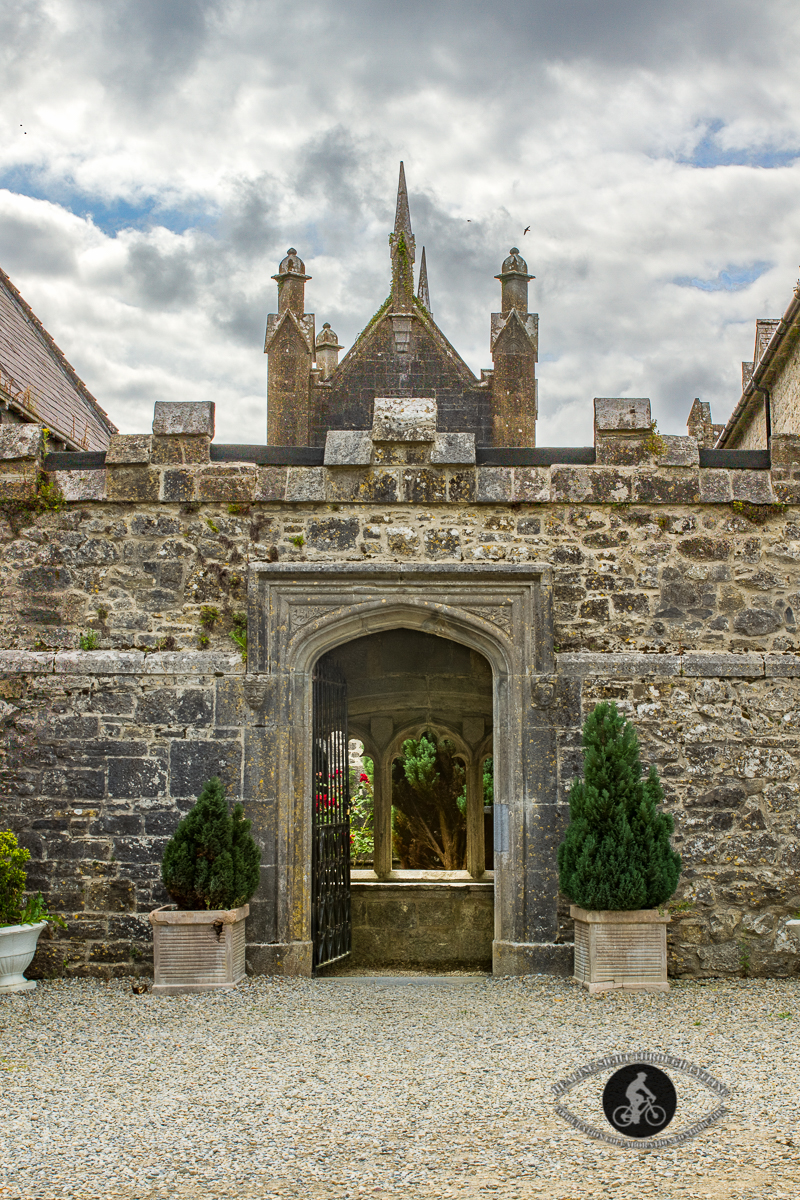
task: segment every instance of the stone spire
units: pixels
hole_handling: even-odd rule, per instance
[[[532,278],[518,248],[512,247],[496,277],[502,284],[501,312],[491,315],[491,344],[494,367],[492,379],[492,439],[495,446],[535,448],[535,429],[538,409],[535,367],[538,356],[538,315],[528,313],[528,283]]]
[[[403,161],[401,160],[394,231],[390,235],[390,246],[392,266],[392,311],[396,313],[413,313],[413,265],[415,261],[415,240],[412,232]]]
[[[418,287],[418,298],[428,313],[432,315],[431,310],[428,284],[425,247],[423,246],[422,251]]]

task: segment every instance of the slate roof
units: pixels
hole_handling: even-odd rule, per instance
[[[27,420],[44,423],[71,449],[102,450],[108,447],[110,435],[118,431],[6,274],[0,268],[0,396],[13,411]]]

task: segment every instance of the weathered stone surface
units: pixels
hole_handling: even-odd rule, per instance
[[[96,500],[100,501],[106,499],[106,469],[93,469],[91,470],[65,471],[55,471],[49,476],[66,501],[83,501]]]
[[[0,654],[0,674],[35,673],[51,674],[53,669],[54,652],[48,652],[20,650],[2,650]]]
[[[650,399],[645,398],[594,398],[594,425],[596,433],[612,433],[616,432],[633,433],[649,433],[652,427]]]
[[[160,486],[160,472],[143,464],[142,466],[108,466],[106,472],[107,497],[111,501],[118,501],[130,503],[139,502],[158,501]]]
[[[700,497],[702,503],[726,503],[733,499],[731,472],[727,470],[711,468],[699,471]]]
[[[475,437],[474,433],[436,433],[431,451],[430,461],[434,464],[475,464],[476,456]]]
[[[152,441],[151,435],[135,434],[111,434],[106,456],[106,465],[113,464],[138,464],[150,462]]]
[[[206,436],[213,440],[215,429],[215,404],[209,401],[169,402],[160,401],[155,403],[152,431],[154,435],[173,435]]]
[[[476,502],[481,503],[511,501],[513,496],[513,469],[503,467],[480,467],[477,472]]]
[[[629,473],[601,467],[560,466],[551,468],[551,499],[555,502],[579,503],[584,502],[613,503],[624,503],[630,500],[632,479]]]
[[[633,478],[633,499],[637,502],[682,505],[697,503],[700,499],[699,471],[688,469],[680,472],[661,472],[642,470],[636,473]],[[689,441],[690,439],[678,439]]]
[[[800,677],[800,655],[786,653],[784,654],[768,654],[764,656],[765,674],[769,677]]]
[[[288,473],[288,468],[281,466],[263,466],[258,469],[257,480],[253,495],[253,501],[283,501],[286,497],[286,493]]]
[[[760,608],[747,608],[735,614],[734,623],[735,632],[750,636],[764,636],[775,632],[783,626],[780,618],[773,610]]]
[[[149,675],[159,674],[182,675],[195,674],[236,675],[245,673],[245,666],[240,653],[226,653],[206,651],[181,651],[177,652],[154,652],[145,656],[144,672]]]
[[[324,468],[310,467],[312,468],[292,467],[288,470],[286,489],[286,501],[305,502],[325,500],[326,478],[326,472]]]
[[[324,466],[330,467],[370,465],[373,447],[372,439],[367,431],[339,431],[329,430],[326,436],[324,456]]]
[[[670,435],[658,435],[661,446],[661,452],[656,456],[660,467],[676,466],[699,467],[699,448],[697,440],[693,437],[689,437]]]
[[[376,398],[374,402],[374,413],[372,433],[372,440],[376,442],[434,442],[436,434],[437,412],[436,400],[430,399],[401,397],[397,398]]]
[[[151,461],[158,465],[199,464],[210,462],[210,438],[205,435],[180,435],[160,436],[154,435],[152,439],[151,454]]]
[[[253,464],[238,464],[216,463],[199,469],[196,478],[196,493],[199,500],[220,501],[228,503],[247,503],[252,501],[258,481],[258,468]]]
[[[43,448],[43,426],[39,424],[4,424],[0,425],[0,460],[36,459],[41,453]]]
[[[747,678],[764,676],[764,663],[763,656],[757,654],[705,653],[687,653],[682,656],[682,674],[689,676],[702,676],[718,678],[733,677]]]
[[[770,473],[766,471],[742,471],[736,470],[731,472],[732,491],[734,500],[743,501],[756,504],[766,504],[773,503],[775,499],[772,488]]]
[[[514,468],[512,498],[514,502],[547,503],[550,499],[550,470],[546,468],[524,467]]]
[[[619,653],[564,652],[559,655],[558,662],[559,674],[573,678],[585,678],[600,675],[611,678],[637,678],[647,676],[667,677],[681,674],[682,656],[673,654]]]
[[[143,672],[145,655],[140,651],[95,650],[91,651],[61,651],[56,654],[54,660],[54,669],[56,674],[77,674],[81,675],[138,674]]]

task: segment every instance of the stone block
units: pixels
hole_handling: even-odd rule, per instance
[[[787,653],[785,654],[768,654],[764,656],[765,673],[766,677],[800,677],[800,655]]]
[[[675,504],[696,504],[700,498],[699,471],[689,469],[679,474],[665,471],[642,471],[635,474],[633,479],[634,489],[633,500],[640,503]]]
[[[512,468],[504,467],[482,467],[477,470],[476,502],[484,503],[511,502],[513,495],[514,480]]]
[[[448,498],[451,503],[469,503],[474,502],[476,493],[476,472],[474,469],[451,474],[448,484]]]
[[[185,503],[195,499],[195,485],[196,473],[190,469],[169,469],[162,472],[161,493],[161,499],[166,502],[178,502]]]
[[[92,469],[90,470],[60,471],[54,472],[49,476],[66,501],[102,501],[106,499],[106,469]]]
[[[551,484],[549,468],[523,467],[514,468],[512,498],[514,502],[521,501],[535,503],[548,503],[550,499],[550,492]]]
[[[112,466],[107,468],[107,497],[110,502],[153,502],[158,500],[160,488],[160,472],[144,464],[134,466]]]
[[[253,464],[228,464],[220,463],[209,465],[198,470],[196,478],[196,493],[199,500],[229,503],[251,503],[257,483],[257,467]]]
[[[325,467],[313,467],[309,468],[291,467],[288,471],[285,499],[290,502],[307,502],[325,500],[326,496],[326,481],[327,473]]]
[[[772,488],[771,476],[769,471],[742,470],[732,470],[731,477],[733,499],[754,504],[769,504],[774,503],[775,499]]]
[[[621,435],[596,436],[596,461],[597,465],[616,466],[635,466],[652,461],[652,453],[648,439]]]
[[[310,547],[320,551],[329,552],[355,549],[357,539],[359,531],[359,522],[356,517],[349,518],[333,518],[310,521],[307,530],[307,542]]]
[[[361,466],[368,466],[371,462],[373,446],[371,437],[367,431],[351,430],[336,431],[332,430],[327,432],[324,454],[324,467]]]
[[[112,434],[106,454],[106,464],[136,464],[149,463],[151,456],[151,444],[152,440],[150,435],[130,434]]]
[[[152,798],[165,795],[167,779],[165,762],[157,758],[139,757],[137,758],[113,758],[108,765],[108,794],[110,798],[127,799]]]
[[[692,677],[733,678],[750,678],[763,676],[765,672],[763,656],[759,654],[709,653],[692,652],[682,655],[682,674]]]
[[[253,495],[253,500],[262,502],[277,501],[282,501],[286,498],[288,468],[284,466],[263,466],[258,469],[256,486]]]
[[[39,424],[6,424],[0,425],[0,460],[13,460],[28,459],[33,460],[39,457],[43,448],[43,426]]]
[[[437,417],[437,405],[435,400],[403,397],[397,398],[376,398],[374,400],[372,440],[378,442],[435,442]]]
[[[594,422],[595,434],[607,434],[621,433],[625,435],[650,434],[652,426],[650,399],[646,398],[594,398]]]
[[[197,401],[193,402],[155,402],[152,432],[156,435],[168,436],[183,435],[206,436],[213,440],[215,429],[215,403],[210,401]]]
[[[727,503],[733,499],[733,494],[731,478],[731,472],[726,469],[713,469],[708,468],[699,470],[700,503]]]
[[[326,472],[325,487],[325,498],[330,502],[349,501],[359,503],[397,503],[399,494],[399,472],[395,470],[381,470],[361,466],[360,468],[341,468],[334,471]]]
[[[678,654],[655,654],[643,652],[613,652],[607,653],[585,652],[563,652],[556,656],[558,676],[585,678],[592,677],[615,678],[631,678],[680,675],[682,659]]]
[[[195,675],[202,674],[229,675],[245,674],[245,667],[240,652],[230,652],[202,651],[172,651],[154,652],[145,656],[144,673],[150,675]]]
[[[92,651],[61,651],[56,654],[54,660],[54,674],[103,675],[128,674],[143,673],[145,657],[143,651],[131,650],[122,651],[114,650],[94,650]]]
[[[19,673],[32,674],[53,674],[54,651],[47,652],[20,650],[1,650],[0,655],[0,674],[15,674]]]
[[[198,740],[173,740],[170,745],[170,792],[173,797],[196,797],[208,779],[217,776],[222,780],[228,800],[240,797],[241,745],[237,742],[225,740],[202,741]]]
[[[551,495],[553,502],[579,503],[583,501],[599,503],[624,503],[630,500],[632,477],[624,472],[590,466],[560,466],[551,468]]]
[[[436,433],[430,459],[431,463],[436,464],[467,465],[476,463],[475,435],[471,433]]]
[[[436,504],[445,503],[447,479],[442,468],[430,468],[432,469],[407,470],[403,471],[403,483],[405,499],[411,504]]]
[[[697,440],[693,437],[672,435],[659,435],[659,439],[664,448],[662,453],[658,454],[658,466],[678,466],[699,467],[699,448]]]
[[[151,461],[157,465],[201,464],[210,462],[210,439],[204,435],[183,435],[159,436],[153,435]]]
[[[37,478],[35,469],[28,471],[8,472],[0,469],[0,495],[5,501],[14,500],[25,502],[33,501],[37,494]]]
[[[786,477],[791,476],[800,470],[800,436],[793,434],[772,435],[769,446],[773,472],[777,472]]]

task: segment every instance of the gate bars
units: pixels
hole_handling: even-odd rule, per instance
[[[318,663],[313,674],[312,826],[312,935],[314,968],[333,962],[351,952],[349,776],[346,681],[339,670],[331,664]]]

